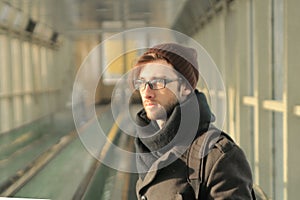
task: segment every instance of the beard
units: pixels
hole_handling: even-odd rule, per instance
[[[157,104],[156,106],[149,108],[150,107],[145,107],[145,110],[147,114],[147,117],[151,120],[167,120],[173,111],[176,105],[178,105],[178,101],[177,98],[175,98],[173,99],[165,105]]]

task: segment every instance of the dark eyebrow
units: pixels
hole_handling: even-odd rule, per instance
[[[151,80],[156,79],[167,79],[167,77],[166,76],[158,77],[155,76],[151,78]],[[139,79],[141,79],[145,80],[145,78],[143,77],[139,77]]]
[[[156,79],[166,79],[168,77],[165,76],[161,76],[163,77],[156,77]]]

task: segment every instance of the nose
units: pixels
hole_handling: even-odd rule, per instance
[[[143,91],[142,89],[142,94],[144,98],[149,99],[153,99],[155,96],[155,91],[150,88],[149,84],[146,84],[145,88],[144,89]]]

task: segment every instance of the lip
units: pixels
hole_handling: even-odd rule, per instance
[[[154,102],[146,101],[145,103],[144,101],[144,106],[148,107],[152,107],[158,105]]]

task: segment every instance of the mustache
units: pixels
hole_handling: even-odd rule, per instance
[[[144,100],[143,103],[157,103],[157,101],[153,100]]]
[[[147,101],[143,101],[143,105],[145,106],[150,105],[158,105],[160,104],[156,101],[152,101],[146,100]]]

